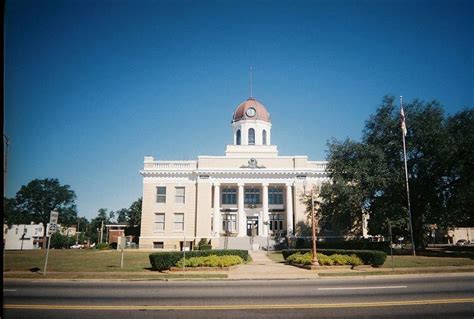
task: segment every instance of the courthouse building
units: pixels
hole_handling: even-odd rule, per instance
[[[264,247],[268,238],[283,238],[298,235],[300,225],[307,222],[305,207],[301,200],[304,189],[308,194],[312,186],[318,187],[328,179],[325,161],[310,161],[307,156],[279,156],[277,146],[272,144],[272,126],[270,114],[263,104],[251,97],[236,107],[231,124],[233,144],[227,145],[224,156],[198,156],[197,160],[183,161],[162,161],[149,156],[144,158],[144,166],[140,173],[143,177],[143,202],[139,248],[147,249],[181,250],[185,241],[187,247],[197,244],[200,239],[205,238],[212,241],[213,248],[247,248],[250,243]]]

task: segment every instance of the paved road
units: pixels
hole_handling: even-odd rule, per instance
[[[336,279],[254,281],[207,281],[203,282],[149,281],[140,282],[70,281],[36,281],[4,280],[4,317],[17,319],[26,318],[66,318],[70,319],[83,318],[181,318],[286,318],[392,318],[396,317],[411,318],[474,318],[474,275],[452,275],[445,276],[391,277],[362,279],[358,278]]]

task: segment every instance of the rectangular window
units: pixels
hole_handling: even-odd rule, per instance
[[[223,214],[222,217],[222,230],[225,232],[235,232],[237,229],[237,215],[235,214]]]
[[[153,248],[156,249],[163,249],[164,247],[164,242],[153,242]]]
[[[174,216],[174,231],[184,231],[184,213],[175,213]]]
[[[164,231],[165,229],[165,214],[163,213],[155,213],[155,220],[154,227],[154,231]]]
[[[269,218],[270,220],[269,226],[271,231],[279,231],[283,230],[283,218],[282,214],[270,214]]]
[[[283,204],[283,188],[277,187],[269,187],[268,190],[268,198],[269,204]]]
[[[184,204],[185,202],[185,187],[175,187],[175,203]]]
[[[235,188],[223,188],[222,191],[221,200],[222,198],[222,204],[236,204],[237,202],[237,189]]]
[[[256,205],[254,204],[259,204],[261,203],[260,198],[260,189],[258,188],[245,188],[245,197],[244,195],[245,204]]]
[[[160,187],[162,186],[158,187],[157,188],[157,197],[156,202],[159,203],[166,203],[166,187]]]

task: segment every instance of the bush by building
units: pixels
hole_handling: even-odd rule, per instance
[[[212,249],[211,240],[207,240],[207,238],[201,238],[201,240],[199,241],[197,246],[198,250],[210,250]]]
[[[367,250],[353,250],[331,249],[318,249],[318,252],[323,254],[327,256],[331,256],[336,254],[343,255],[354,255],[358,257],[365,265],[371,265],[377,267],[383,265],[386,259],[386,253],[381,251]],[[311,249],[289,249],[287,250],[283,250],[282,254],[285,260],[290,256],[296,253],[304,254],[311,253]]]
[[[329,256],[319,253],[317,255],[318,261],[320,265],[328,266],[335,265],[347,265],[358,266],[363,264],[361,259],[355,255],[346,255],[336,254]],[[290,255],[286,260],[289,264],[306,265],[310,265],[311,263],[312,256],[311,252],[304,253],[306,254],[297,253]]]
[[[168,270],[172,267],[174,267],[183,256],[183,252],[171,251],[173,252],[159,252],[153,253],[149,255],[150,262],[153,270],[161,271]],[[219,256],[237,256],[241,257],[243,261],[248,261],[250,257],[247,250],[199,250],[193,251],[186,252],[186,258],[198,257],[202,257],[214,255]]]
[[[183,267],[183,263],[185,263],[185,267],[227,267],[243,263],[243,259],[239,256],[231,255],[221,256],[211,255],[209,256],[196,257],[186,258],[187,259],[182,258],[176,263],[176,267]]]

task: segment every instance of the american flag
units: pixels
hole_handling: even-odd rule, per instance
[[[401,124],[401,128],[404,135],[405,137],[407,134],[407,130],[405,120],[405,116],[404,112],[403,107],[404,106],[400,105],[400,110]]]

